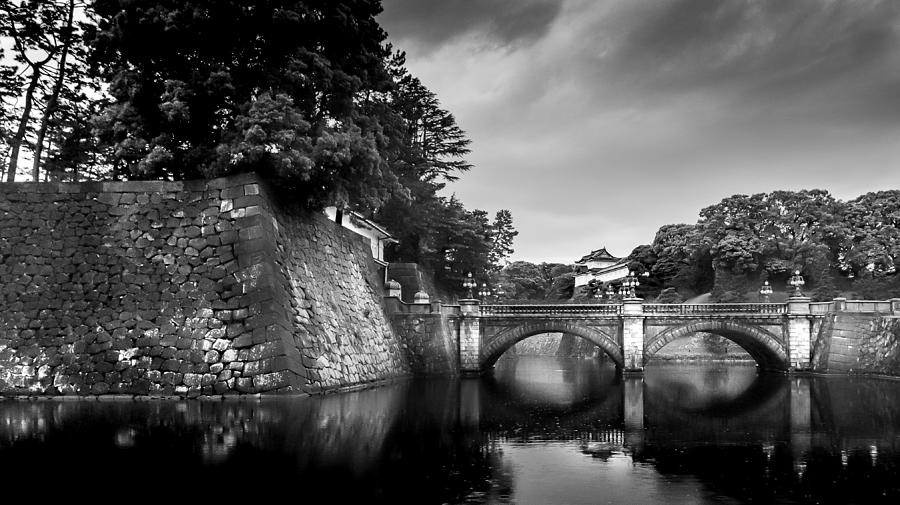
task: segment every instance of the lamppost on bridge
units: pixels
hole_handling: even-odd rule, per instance
[[[482,283],[482,285],[478,293],[479,296],[482,301],[486,301],[492,294],[491,290],[488,287],[486,283]]]
[[[610,283],[607,287],[605,292],[606,298],[609,302],[613,301],[616,294],[615,288]]]
[[[467,299],[474,299],[473,289],[478,285],[474,280],[471,272],[469,272],[463,282],[463,286],[467,291]]]
[[[772,288],[768,282],[769,281],[764,281],[764,282],[759,291],[760,296],[763,303],[770,303],[770,296],[773,292]]]
[[[802,297],[801,287],[805,285],[805,281],[800,273],[800,270],[795,270],[794,274],[791,277],[788,282],[790,286],[794,287],[795,292],[791,295],[794,297]]]
[[[623,281],[623,287],[625,290],[625,296],[628,298],[636,298],[636,287],[640,284],[637,277],[633,272],[629,272]]]

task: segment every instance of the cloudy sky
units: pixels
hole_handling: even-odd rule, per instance
[[[845,200],[869,191],[898,187],[900,152],[900,1],[888,0],[385,0],[379,20],[395,46],[407,52],[409,70],[434,91],[472,140],[471,171],[450,187],[469,208],[511,209],[519,233],[514,260],[571,262],[593,249],[605,246],[614,254],[625,256],[637,245],[650,242],[660,224],[696,221],[699,210],[730,195],[785,189],[822,188]]]

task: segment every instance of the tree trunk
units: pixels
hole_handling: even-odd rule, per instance
[[[10,146],[11,146],[7,177],[7,182],[14,182],[17,167],[20,148],[25,136],[33,104],[33,97],[34,91],[39,83],[41,71],[43,64],[37,64],[32,66],[32,78],[26,91],[24,108],[15,136],[11,139]]]
[[[39,177],[40,163],[43,147],[44,139],[51,119],[57,108],[60,91],[65,79],[67,56],[71,45],[73,20],[75,4],[74,0],[69,0],[69,5],[66,29],[67,36],[64,38],[63,45],[58,68],[57,78],[50,98],[48,101],[37,136],[35,144],[35,151],[33,159],[33,179],[36,183]]]

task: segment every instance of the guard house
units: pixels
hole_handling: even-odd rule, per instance
[[[612,256],[605,247],[598,250],[593,251],[576,262],[575,267],[576,272],[575,285],[576,288],[586,285],[593,280],[605,283],[622,279],[627,276],[629,272],[626,259]]]
[[[382,268],[389,264],[384,260],[384,250],[385,244],[396,243],[398,242],[382,227],[354,211],[348,210],[344,210],[341,214],[341,218],[337,219],[337,211],[336,207],[332,206],[324,209],[325,214],[329,219],[339,223],[344,227],[366,238],[370,241],[373,260]]]

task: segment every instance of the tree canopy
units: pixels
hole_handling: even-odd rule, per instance
[[[379,1],[277,0],[152,0],[142,1],[96,0],[94,8],[100,19],[93,55],[113,99],[97,122],[97,129],[114,143],[115,158],[132,177],[181,179],[218,176],[251,170],[276,180],[311,208],[326,202],[344,205],[354,202],[377,206],[396,187],[379,149],[386,143],[378,121],[366,113],[365,102],[393,85],[385,64],[390,51],[383,43],[387,35],[374,19],[381,9]]]
[[[701,210],[697,224],[666,225],[660,228],[652,244],[636,248],[629,259],[633,269],[650,272],[648,283],[656,293],[666,288],[676,288],[682,295],[697,294],[710,290],[719,301],[747,301],[747,295],[767,279],[773,286],[784,286],[793,271],[800,270],[807,282],[807,292],[817,299],[830,299],[841,288],[853,292],[855,285],[870,295],[889,296],[890,277],[895,279],[900,220],[900,192],[894,190],[870,193],[844,203],[822,189],[795,191],[776,191],[751,195],[734,195]]]

